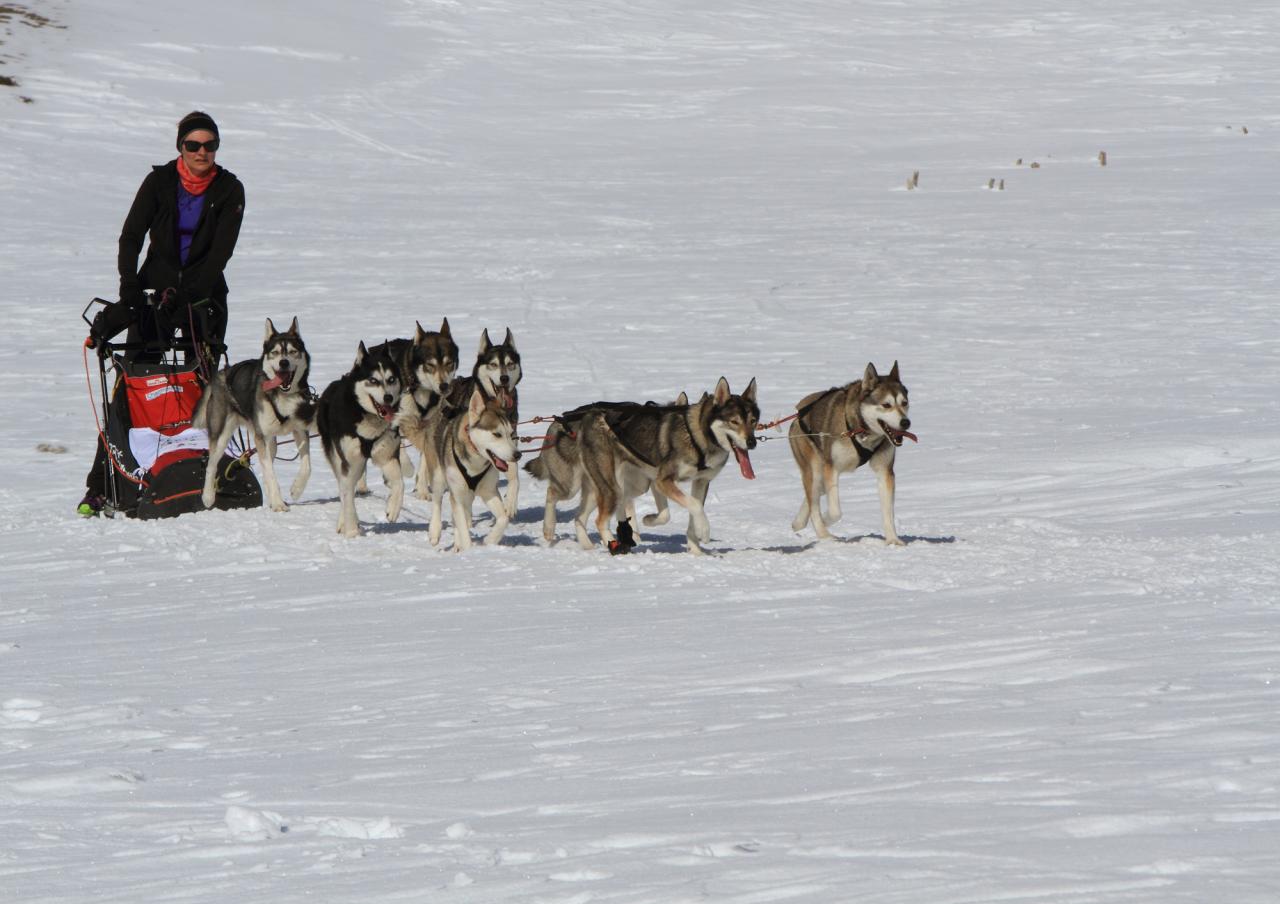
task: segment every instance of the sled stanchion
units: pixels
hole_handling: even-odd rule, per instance
[[[102,414],[102,421],[97,423],[99,442],[103,444],[103,448],[105,453],[102,467],[103,471],[104,487],[107,491],[109,504],[113,510],[117,509],[119,500],[114,475],[111,470],[110,451],[102,426],[109,418],[108,406],[106,370],[99,355],[100,366],[99,371]],[[85,346],[85,356],[86,378],[88,382],[89,377],[87,359],[87,350],[92,339],[86,339]],[[90,395],[92,395],[92,388],[90,383]],[[97,413],[95,408],[95,422]]]
[[[103,425],[110,420],[109,406],[110,402],[106,377],[105,355],[110,353],[110,345],[105,343],[99,354],[100,376],[100,390],[102,394],[102,419],[99,420],[98,412],[92,398],[93,391],[88,362],[89,339],[83,345],[83,355],[86,377],[86,384],[95,420],[99,441],[104,449],[106,461],[104,467],[105,486],[113,512],[119,510],[120,497],[116,480],[118,475],[143,488],[147,486],[146,481],[136,478],[120,467]]]

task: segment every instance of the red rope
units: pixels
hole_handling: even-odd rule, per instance
[[[757,432],[762,432],[773,428],[781,424],[800,417],[798,411],[797,413],[781,418],[766,424],[758,425],[756,428]]]

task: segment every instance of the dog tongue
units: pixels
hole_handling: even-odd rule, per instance
[[[491,456],[491,459],[499,471],[504,472],[508,471],[508,463],[503,459]]]
[[[263,382],[261,386],[262,392],[270,391],[283,385],[283,381],[278,375],[269,380]]]
[[[741,471],[743,477],[750,480],[755,478],[754,472],[747,452],[735,446],[733,450]]]

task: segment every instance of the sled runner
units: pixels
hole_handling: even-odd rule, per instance
[[[201,367],[212,366],[221,350],[200,346],[191,339],[162,334],[162,338],[142,340],[131,334],[129,341],[116,343],[104,336],[113,326],[117,332],[129,323],[110,302],[94,299],[109,306],[102,313],[115,315],[122,323],[104,328],[102,319],[94,318],[90,341],[97,352],[102,406],[102,438],[107,450],[104,472],[108,512],[146,519],[169,517],[205,509],[201,499],[208,459],[208,435],[193,427],[190,420],[204,388]],[[219,468],[215,508],[226,509],[261,507],[263,494],[254,474],[245,461],[223,454]]]

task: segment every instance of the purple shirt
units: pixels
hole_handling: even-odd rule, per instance
[[[178,216],[177,226],[181,264],[185,266],[193,236],[200,219],[203,207],[204,195],[191,195],[179,182],[177,198]]]

